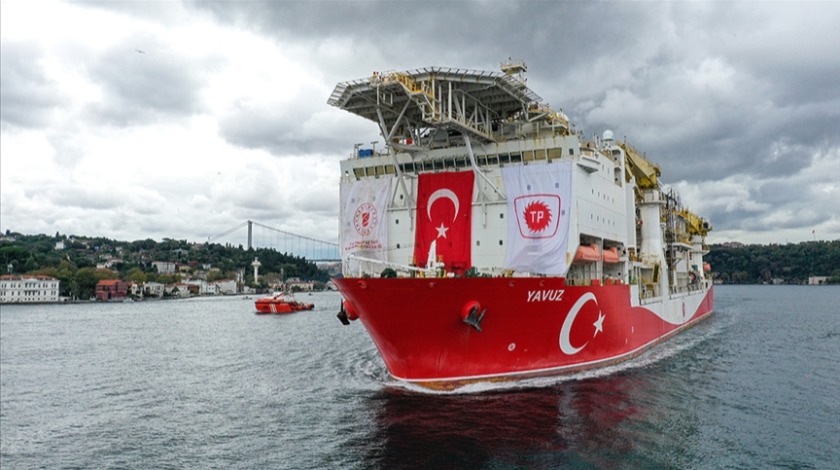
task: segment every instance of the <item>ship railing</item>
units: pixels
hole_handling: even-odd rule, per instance
[[[414,275],[422,277],[437,277],[438,269],[431,267],[420,267],[380,260],[354,255],[348,255],[344,258],[343,265],[343,272],[351,274],[357,274],[359,278],[368,275],[378,275],[381,273],[374,273],[366,272],[363,268],[364,264],[381,267],[382,270],[390,268],[399,273],[401,272],[409,276]],[[359,269],[354,269],[351,265],[353,261],[357,262]]]
[[[685,285],[671,286],[669,289],[669,294],[673,297],[677,297],[682,296],[701,291],[706,290],[710,287],[710,281],[706,279],[707,280],[700,280],[696,282]]]

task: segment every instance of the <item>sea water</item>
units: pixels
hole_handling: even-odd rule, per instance
[[[172,468],[317,469],[712,468],[839,468],[840,441],[840,286],[717,286],[714,316],[632,361],[603,370],[559,378],[530,380],[513,384],[472,385],[453,393],[431,393],[393,382],[359,321],[345,328],[335,317],[341,297],[333,292],[298,296],[316,309],[288,315],[255,315],[253,299],[229,297],[160,301],[0,307],[0,469],[127,469]]]

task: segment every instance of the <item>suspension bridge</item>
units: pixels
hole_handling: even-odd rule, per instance
[[[249,220],[246,221],[219,234],[208,237],[208,243],[215,243],[237,245],[241,245],[248,249],[269,248],[281,253],[303,258],[315,262],[331,262],[340,260],[338,242],[326,241],[292,233]]]

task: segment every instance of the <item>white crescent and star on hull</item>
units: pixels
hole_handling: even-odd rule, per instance
[[[569,311],[565,319],[561,328],[559,340],[559,345],[562,352],[568,355],[574,355],[583,349],[588,345],[589,341],[578,347],[572,346],[569,338],[572,327],[577,315],[583,306],[590,301],[595,302],[596,306],[598,305],[596,296],[591,292],[587,292],[578,299]],[[592,339],[600,332],[603,332],[603,322],[606,317],[601,311],[599,306],[598,318],[593,324],[595,329]]]

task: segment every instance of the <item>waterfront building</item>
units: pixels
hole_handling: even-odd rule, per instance
[[[144,297],[153,297],[162,298],[164,295],[164,284],[156,282],[145,282],[143,285],[143,291]]]
[[[124,281],[116,279],[110,279],[108,280],[100,280],[96,286],[96,299],[102,301],[117,301],[124,300],[128,295],[128,286]]]
[[[312,291],[314,288],[314,281],[304,281],[296,277],[292,277],[294,278],[289,278],[286,282],[288,289],[292,291]]]
[[[220,290],[218,285],[214,282],[209,283],[202,279],[192,279],[184,281],[184,284],[191,286],[190,291],[197,291],[197,295],[216,295],[220,294]]]
[[[32,303],[59,302],[59,280],[46,276],[3,275],[0,278],[0,303]]]
[[[235,280],[231,279],[216,280],[216,284],[219,288],[219,293],[226,295],[235,294],[237,291],[237,285]]]

